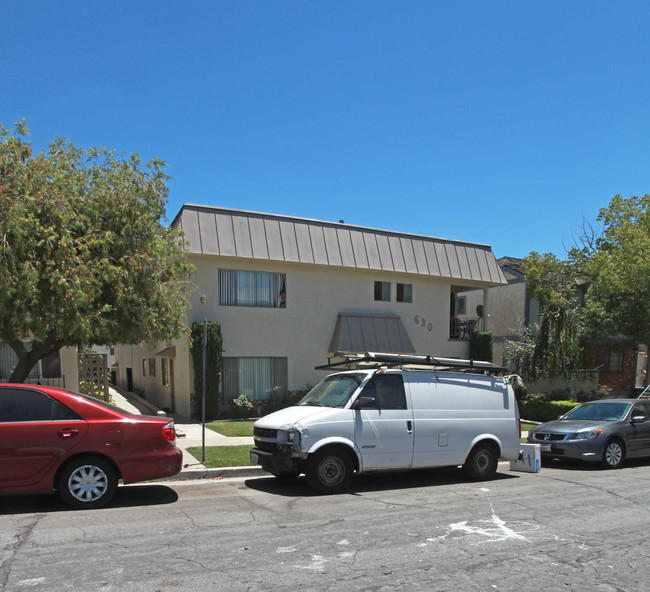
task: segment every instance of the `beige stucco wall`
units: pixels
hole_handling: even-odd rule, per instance
[[[64,378],[65,384],[65,389],[78,392],[79,388],[77,352],[77,347],[63,347],[60,351],[61,372]]]
[[[489,325],[491,330],[495,336],[508,336],[520,334],[523,330],[526,317],[526,284],[522,281],[521,283],[505,285],[491,288],[489,295],[491,304]]]
[[[119,366],[118,375],[118,386],[127,390],[127,369],[131,367],[133,379],[133,390],[160,409],[170,409],[175,408],[175,412],[184,417],[190,417],[189,382],[189,353],[186,336],[170,344],[176,346],[176,358],[171,359],[173,384],[164,387],[162,377],[162,360],[154,354],[167,347],[168,343],[131,345],[116,347],[116,360]],[[155,361],[155,375],[151,377],[149,362],[152,357]],[[174,392],[175,405],[172,405],[172,388]],[[146,361],[146,369],[143,373],[143,361]],[[177,395],[180,386],[181,395]]]
[[[197,270],[193,280],[197,288],[191,299],[187,320],[189,324],[206,320],[221,323],[224,357],[286,357],[288,361],[288,390],[299,390],[322,379],[327,373],[313,369],[315,365],[327,364],[329,346],[339,313],[399,315],[417,353],[464,358],[469,356],[468,342],[449,339],[449,301],[452,282],[424,276],[313,265],[222,258],[194,255],[189,258]],[[286,273],[286,308],[267,308],[219,306],[217,281],[219,268]],[[170,407],[169,387],[163,387],[157,358],[156,377],[142,376],[142,359],[151,357],[168,344],[152,346],[133,346],[117,349],[120,386],[126,387],[126,367],[132,367],[134,387],[145,391],[147,399],[160,407]],[[176,412],[186,417],[190,415],[190,394],[193,390],[193,376],[187,338],[176,341],[176,359],[174,365],[174,380]],[[391,282],[391,302],[375,302],[374,297],[374,281]],[[395,301],[397,282],[413,284],[413,303],[400,303]]]
[[[326,363],[329,345],[339,313],[376,313],[400,316],[417,353],[456,356],[467,355],[467,343],[449,342],[448,333],[449,283],[425,279],[421,276],[305,265],[221,260],[217,266],[213,258],[197,257],[192,261],[196,266],[201,290],[193,299],[189,321],[202,321],[204,317],[222,324],[224,356],[286,356],[289,360],[289,389],[299,389],[323,376],[322,371],[314,371],[313,365]],[[249,308],[218,305],[217,272],[219,268],[286,273],[286,308]],[[387,281],[392,283],[392,302],[374,302],[374,281]],[[396,282],[413,284],[413,303],[395,303]],[[200,293],[205,295],[204,302],[200,303]]]

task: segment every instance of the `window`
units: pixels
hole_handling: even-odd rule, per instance
[[[456,314],[461,315],[465,315],[466,313],[466,296],[459,296],[457,297],[456,306]]]
[[[607,350],[599,350],[597,353],[597,362],[596,364],[600,371],[604,373],[619,373],[623,371],[623,351]]]
[[[218,271],[219,293],[219,304],[223,306],[232,306],[278,308],[284,308],[286,304],[286,279],[285,274],[279,273],[234,270],[222,270]]]
[[[372,377],[363,390],[361,396],[375,398],[377,409],[406,409],[406,401],[402,377],[397,374],[389,374],[379,375],[379,374]]]
[[[153,377],[155,377],[155,358],[149,358],[149,375]]]
[[[374,281],[374,301],[384,301],[389,302],[391,299],[391,286],[390,282]]]
[[[147,361],[148,360],[144,359],[142,361],[142,373],[143,377],[146,377],[147,375]]]
[[[166,387],[170,386],[169,362],[168,358],[161,358],[161,364],[162,384]]]
[[[412,303],[412,284],[397,283],[396,302]]]
[[[250,400],[264,400],[272,396],[285,396],[288,391],[288,363],[286,357],[223,357],[222,388],[225,401],[230,401],[243,394]]]
[[[74,412],[42,392],[27,389],[7,388],[0,388],[0,422],[27,422],[59,420],[63,421],[80,419]]]

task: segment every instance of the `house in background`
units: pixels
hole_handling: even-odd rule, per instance
[[[534,336],[541,308],[539,302],[529,295],[523,265],[524,259],[505,257],[496,260],[508,283],[489,288],[490,310],[489,326],[493,335],[494,351],[494,361],[499,364],[503,364],[504,349],[506,341],[517,341],[527,328]],[[584,362],[585,372],[584,381],[576,388],[586,390],[601,388],[606,390],[613,396],[621,396],[632,395],[643,386],[645,378],[647,347],[641,344],[635,344],[627,340],[618,338],[598,339],[589,340],[586,346]],[[459,299],[466,299],[467,307],[480,307],[482,303],[482,293],[475,291],[459,295]],[[541,392],[552,390],[554,382],[542,381],[536,386]],[[583,292],[588,287],[583,282],[578,282],[578,286]]]
[[[489,314],[489,328],[493,336],[493,361],[498,364],[503,364],[504,358],[504,349],[507,341],[517,341],[526,329],[534,331],[539,319],[540,306],[538,301],[530,297],[523,269],[523,259],[508,257],[496,259],[507,283],[489,288],[490,307]],[[483,302],[483,293],[479,291],[472,291],[458,295],[457,304],[464,313],[458,315],[462,322],[467,319],[476,322],[481,328],[485,314]]]
[[[223,361],[221,395],[226,403],[242,394],[253,400],[265,400],[271,393],[281,394],[302,389],[325,376],[313,366],[324,364],[339,351],[356,352],[376,351],[425,354],[463,358],[469,357],[469,331],[460,332],[455,317],[457,294],[479,289],[483,296],[485,315],[488,309],[488,289],[507,283],[489,246],[328,222],[220,208],[185,204],[171,224],[186,231],[188,258],[198,269],[192,281],[198,286],[186,315],[188,324],[205,320],[220,323],[223,337]],[[171,343],[116,347],[119,387],[141,392],[150,402],[186,417],[191,417],[192,369],[187,337]]]
[[[77,347],[65,347],[38,361],[31,371],[27,383],[59,387],[74,391],[79,391],[79,385],[77,355]],[[0,343],[0,382],[7,382],[17,364],[18,359],[14,351],[9,345]],[[31,346],[29,342],[24,342],[28,350]]]

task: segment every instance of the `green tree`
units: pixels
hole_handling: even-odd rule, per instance
[[[205,372],[206,382],[205,389],[206,397],[205,406],[206,418],[213,419],[217,417],[219,412],[218,405],[218,396],[219,384],[222,366],[222,337],[220,324],[215,322],[206,322],[206,346],[205,353],[206,363]],[[203,376],[203,322],[198,322],[192,323],[189,347],[191,351],[194,374],[194,390],[193,399],[195,415],[200,418],[202,414]]]
[[[585,331],[581,313],[582,282],[580,278],[580,265],[574,261],[563,261],[550,253],[540,254],[532,251],[523,263],[530,296],[541,303],[540,317],[537,326],[524,332],[519,341],[507,344],[505,349],[506,359],[514,363],[517,372],[527,381],[531,382],[541,377],[562,376],[569,382],[575,379],[582,365]]]
[[[194,268],[186,261],[179,232],[164,226],[168,176],[164,174],[165,163],[159,159],[143,164],[138,154],[123,156],[102,148],[81,149],[62,138],[57,138],[40,154],[34,155],[25,137],[29,132],[24,120],[17,123],[15,131],[0,125],[0,341],[9,344],[18,357],[18,364],[9,380],[22,383],[38,360],[66,346],[88,343],[132,343],[164,341],[180,336],[184,329],[184,317],[191,288],[189,278]],[[25,347],[24,341],[31,341],[31,349]]]
[[[619,194],[613,197],[607,208],[602,208],[597,219],[604,226],[595,238],[588,236],[581,249],[574,248],[569,256],[585,267],[590,281],[585,301],[584,317],[587,324],[595,335],[603,336],[622,335],[636,342],[650,346],[650,194],[639,197],[622,198]],[[646,386],[650,378],[650,357],[646,374]]]

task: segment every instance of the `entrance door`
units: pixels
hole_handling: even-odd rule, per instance
[[[376,374],[366,385],[358,397],[365,397],[367,405],[355,411],[355,440],[362,456],[363,470],[386,468],[406,468],[412,465],[414,440],[413,433],[413,414],[407,404],[402,376],[398,374]],[[368,398],[374,400],[374,407],[370,407]]]

